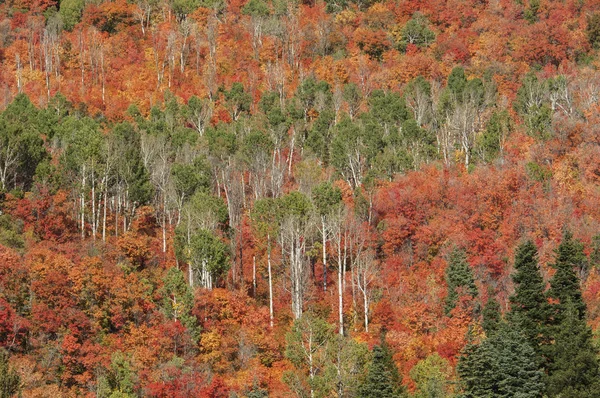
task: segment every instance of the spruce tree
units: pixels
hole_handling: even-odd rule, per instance
[[[401,377],[393,360],[391,351],[383,339],[381,345],[373,347],[373,358],[368,370],[366,378],[360,387],[358,393],[358,398],[395,398],[404,396],[405,390],[401,383]]]
[[[556,272],[551,280],[548,295],[554,302],[551,307],[551,333],[554,343],[547,352],[548,362],[548,370],[547,392],[550,397],[563,397],[567,398],[600,396],[600,386],[598,381],[599,367],[597,356],[597,350],[593,344],[591,330],[585,320],[586,306],[582,297],[579,279],[576,274],[575,270],[583,265],[586,260],[581,243],[573,238],[572,234],[568,231],[564,234],[563,239],[556,252],[556,260],[554,265]]]
[[[542,381],[543,373],[538,367],[535,352],[520,330],[502,322],[497,332],[477,346],[470,341],[463,351],[457,369],[463,385],[462,397],[466,398],[503,397],[537,398],[542,396],[544,385]]]
[[[497,334],[490,338],[490,342],[497,366],[497,372],[496,376],[498,392],[496,396],[501,397],[520,397],[524,398],[529,397],[541,397],[544,389],[543,378],[543,371],[539,369],[535,351],[522,332],[522,331],[509,325],[505,324],[499,329]]]
[[[450,255],[448,267],[446,273],[446,279],[448,287],[448,293],[446,300],[445,311],[447,315],[455,308],[459,297],[459,292],[462,288],[463,292],[468,294],[474,298],[478,295],[477,287],[476,287],[472,271],[468,263],[465,251],[461,249],[455,248]]]
[[[580,287],[580,281],[576,274],[575,270],[583,267],[586,262],[582,243],[575,239],[570,231],[566,231],[563,235],[563,239],[556,252],[556,259],[553,265],[556,271],[550,282],[550,287],[547,296],[557,302],[553,307],[553,314],[555,318],[555,323],[560,323],[561,314],[565,312],[565,305],[569,302],[576,308],[579,319],[585,319],[586,307],[583,299]]]
[[[475,334],[473,328],[470,326],[467,336],[467,343],[460,354],[456,369],[460,379],[462,390],[461,398],[468,398],[479,397],[486,391],[492,389],[491,385],[485,383],[492,379],[492,369],[486,364],[486,358],[490,356],[485,354],[486,348],[477,343]]]
[[[597,349],[593,346],[591,329],[583,320],[579,319],[579,311],[573,303],[569,302],[565,304],[565,312],[563,316],[563,320],[556,331],[553,349],[553,361],[549,366],[548,372],[547,391],[549,397],[574,398],[600,397],[600,376],[597,355]]]
[[[489,337],[496,333],[496,332],[500,326],[501,320],[500,306],[498,302],[494,296],[490,296],[483,310],[482,315],[483,319],[482,326],[487,336]]]
[[[510,298],[511,307],[508,316],[509,323],[518,325],[535,350],[540,353],[540,344],[546,343],[548,317],[549,306],[544,292],[545,286],[538,264],[537,255],[537,250],[533,242],[530,240],[521,244],[517,249],[514,266],[516,272],[512,275],[512,279],[515,286],[515,292]]]

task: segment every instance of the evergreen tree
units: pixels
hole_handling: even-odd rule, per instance
[[[563,235],[563,239],[556,252],[556,259],[553,267],[557,270],[550,282],[550,288],[548,292],[548,297],[558,302],[553,308],[553,316],[556,324],[560,323],[561,314],[565,312],[565,305],[570,301],[577,311],[579,319],[585,319],[586,306],[583,299],[580,287],[580,281],[574,269],[580,269],[585,266],[586,258],[583,252],[583,247],[582,243],[574,239],[570,231],[566,231]]]
[[[495,368],[496,378],[497,396],[502,397],[541,397],[544,386],[542,381],[543,373],[539,368],[534,350],[520,329],[504,324],[490,340],[491,351],[495,356],[493,364],[498,367]]]
[[[468,263],[465,251],[461,249],[455,248],[451,254],[449,260],[449,264],[446,273],[446,279],[448,287],[448,294],[446,298],[446,302],[445,311],[447,315],[454,309],[459,297],[459,291],[462,289],[464,293],[469,295],[474,299],[478,294],[471,268]]]
[[[549,307],[544,293],[545,285],[538,265],[537,256],[537,249],[532,241],[528,240],[519,246],[516,253],[514,267],[516,271],[512,276],[513,283],[515,284],[515,292],[510,298],[511,307],[508,315],[509,323],[518,325],[534,348],[539,354],[539,347],[544,341],[544,337],[547,333],[546,328],[548,321],[548,313]]]
[[[579,309],[571,302],[567,302],[564,307],[563,320],[556,331],[553,349],[553,361],[549,366],[548,372],[547,391],[549,397],[575,398],[600,397],[600,377],[597,354],[598,353],[592,342],[592,331],[585,321],[579,318]]]
[[[9,366],[8,359],[8,355],[5,350],[0,350],[0,398],[9,398],[14,396],[19,391],[20,387],[20,377],[16,371]]]
[[[373,358],[371,363],[365,380],[358,390],[358,397],[363,398],[392,398],[403,396],[405,391],[401,383],[401,377],[393,360],[391,352],[384,339],[381,344],[373,348]]]
[[[550,282],[549,297],[554,300],[551,310],[551,332],[554,343],[548,350],[548,374],[547,391],[550,397],[595,397],[600,396],[599,367],[597,356],[597,351],[593,344],[591,330],[585,321],[586,306],[583,300],[579,282],[575,269],[583,266],[586,262],[582,244],[573,238],[572,234],[568,231],[564,234],[563,239],[556,252],[557,257],[554,265],[556,272]]]
[[[494,296],[491,296],[488,300],[484,308],[482,313],[483,319],[482,326],[487,336],[491,336],[496,333],[500,326],[501,320],[500,306],[498,302]]]
[[[463,392],[462,397],[468,398],[491,397],[507,397],[534,398],[541,397],[545,386],[542,381],[543,373],[538,367],[535,351],[518,328],[502,323],[497,332],[479,345],[467,344],[459,361],[457,369],[463,384]]]
[[[460,354],[456,369],[459,376],[463,392],[460,398],[470,398],[480,396],[479,389],[485,391],[490,387],[483,385],[483,382],[491,379],[491,369],[487,367],[483,358],[483,349],[476,341],[476,337],[473,328],[470,326],[467,336],[467,342]]]

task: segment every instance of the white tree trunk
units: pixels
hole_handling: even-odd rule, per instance
[[[273,290],[272,275],[271,254],[270,241],[268,244],[269,246],[267,256],[268,273],[269,293],[269,303],[270,323],[270,327],[272,328],[274,324],[273,298]]]
[[[107,212],[108,198],[107,193],[108,195],[107,189],[107,185],[109,185],[105,183],[104,190],[103,198],[104,202],[103,211],[102,232],[102,241],[106,243],[106,230]]]
[[[256,294],[256,289],[257,285],[256,280],[256,256],[253,256],[253,295],[255,298]]]
[[[338,304],[339,326],[339,333],[342,337],[344,333],[343,316],[343,269],[340,265],[340,267],[338,267]]]
[[[323,290],[327,292],[327,261],[326,248],[327,232],[325,220],[325,216],[321,218],[322,224],[322,251],[323,273]]]
[[[84,220],[85,214],[85,186],[86,182],[85,169],[85,163],[82,167],[82,184],[80,196],[80,218],[81,238],[85,240],[85,218]]]

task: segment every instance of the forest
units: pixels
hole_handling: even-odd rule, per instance
[[[7,0],[0,2],[0,397],[181,398],[185,397],[530,398],[599,398],[600,392],[600,0]]]

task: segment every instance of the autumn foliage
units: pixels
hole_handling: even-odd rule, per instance
[[[482,306],[494,297],[503,313],[509,311],[515,250],[527,238],[535,244],[544,281],[551,279],[556,250],[566,229],[582,242],[584,255],[576,269],[587,308],[588,323],[596,332],[600,321],[600,150],[598,144],[600,19],[597,1],[420,1],[142,0],[136,1],[6,0],[0,4],[0,347],[8,353],[10,367],[20,375],[21,396],[175,397],[358,396],[373,364],[373,347],[386,344],[408,393],[424,397],[428,377],[435,374],[446,397],[458,392],[456,364],[471,335],[482,336]],[[463,255],[476,287],[451,284],[449,263],[459,251]]]

